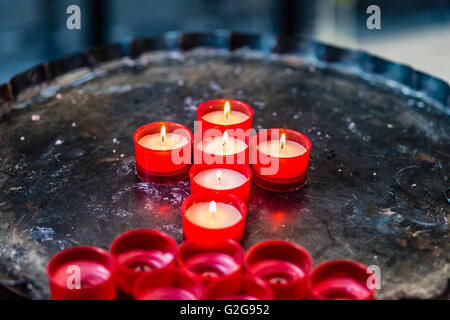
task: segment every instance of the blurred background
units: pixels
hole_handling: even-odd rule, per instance
[[[39,63],[98,44],[126,41],[138,36],[150,36],[173,30],[190,31],[207,31],[215,29],[225,29],[258,33],[299,34],[315,38],[334,45],[363,49],[392,60],[409,64],[420,70],[430,73],[450,82],[450,0],[444,0],[295,0],[126,0],[0,0],[0,83],[5,82],[15,74]],[[67,7],[74,4],[81,8],[81,30],[70,30],[66,27]],[[367,30],[366,21],[370,14],[366,13],[367,6],[377,4],[381,10],[381,30]]]

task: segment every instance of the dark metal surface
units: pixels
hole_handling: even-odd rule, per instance
[[[134,40],[130,47],[130,58],[117,59],[128,53],[128,47],[119,45],[94,49],[33,68],[0,87],[0,280],[31,298],[48,298],[45,266],[51,256],[60,250],[72,246],[89,244],[107,248],[114,237],[129,229],[146,227],[164,230],[182,242],[180,204],[189,194],[189,181],[163,186],[136,181],[132,134],[137,127],[148,122],[163,120],[180,122],[193,129],[196,106],[206,99],[225,97],[242,100],[255,107],[254,128],[286,127],[305,132],[312,142],[309,182],[302,190],[290,193],[274,193],[252,186],[244,244],[246,248],[264,239],[279,238],[294,241],[309,249],[315,262],[337,258],[352,259],[381,267],[382,285],[378,298],[437,297],[445,291],[450,271],[449,232],[448,228],[449,206],[443,195],[449,186],[450,147],[449,142],[449,87],[447,83],[410,68],[359,52],[335,48],[308,40],[221,32],[216,34],[170,34],[160,37]],[[39,121],[32,121],[33,115],[40,115]]]

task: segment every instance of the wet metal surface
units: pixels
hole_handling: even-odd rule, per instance
[[[389,83],[316,66],[294,55],[268,55],[249,50],[228,51],[198,49],[185,53],[156,53],[142,55],[138,60],[124,59],[113,66],[78,73],[64,80],[69,86],[44,88],[38,97],[11,103],[10,108],[21,108],[7,113],[0,119],[0,278],[27,296],[33,298],[49,298],[45,270],[46,262],[58,251],[75,245],[94,245],[107,248],[114,237],[128,229],[148,227],[163,230],[182,242],[180,204],[190,193],[188,180],[172,185],[153,185],[136,180],[132,134],[136,128],[146,123],[163,120],[182,123],[193,129],[196,106],[204,100],[226,97],[245,101],[255,108],[254,128],[286,127],[306,133],[312,142],[309,182],[302,190],[289,193],[272,193],[252,185],[244,244],[246,248],[264,239],[279,238],[297,242],[310,250],[315,263],[334,258],[352,259],[381,267],[382,285],[378,298],[397,298],[408,297],[431,298],[444,292],[450,272],[449,225],[450,208],[443,195],[449,186],[450,158],[450,123],[448,111],[428,100],[404,94],[400,88],[391,88]]]

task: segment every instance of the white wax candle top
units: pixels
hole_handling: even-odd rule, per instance
[[[226,115],[223,110],[215,110],[217,111],[212,111],[202,116],[202,119],[209,122],[217,124],[228,125],[237,124],[242,122],[248,119],[250,117],[244,113],[238,111],[232,110]]]
[[[150,134],[143,137],[137,142],[144,147],[149,149],[165,151],[163,150],[170,150],[180,148],[188,143],[188,139],[181,135],[173,133],[166,133],[163,140],[160,133],[156,133],[154,134]]]
[[[248,147],[245,142],[239,139],[232,137],[226,139],[228,140],[224,143],[224,138],[219,136],[217,137],[209,138],[202,141],[196,146],[204,152],[215,155],[232,155],[244,151]]]
[[[235,170],[228,169],[224,168],[215,168],[213,169],[207,169],[200,172],[194,177],[194,181],[202,186],[210,189],[219,190],[223,190],[232,189],[240,186],[246,182],[247,178],[241,173]]]
[[[282,149],[279,140],[275,139],[264,141],[258,144],[257,149],[261,152],[270,156],[281,158],[287,158],[299,156],[303,154],[307,151],[304,146],[294,141],[290,140],[286,140]]]
[[[242,218],[242,216],[238,209],[232,205],[221,202],[216,202],[216,208],[215,212],[210,212],[210,202],[197,202],[187,209],[185,216],[188,220],[197,225],[205,228],[212,229],[217,229],[226,228],[234,225],[239,222]]]

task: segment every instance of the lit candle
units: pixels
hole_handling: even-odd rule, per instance
[[[257,147],[259,151],[263,153],[273,157],[284,158],[295,157],[299,156],[303,154],[307,151],[305,147],[299,143],[291,140],[286,140],[286,136],[283,132],[279,140],[275,139],[267,140],[260,143]]]
[[[209,154],[216,155],[225,156],[237,154],[246,150],[248,146],[245,142],[239,139],[231,137],[228,137],[228,133],[225,131],[222,136],[215,137],[209,138],[200,142],[197,146],[200,150]]]
[[[252,138],[252,159],[253,181],[258,185],[263,188],[274,191],[292,191],[300,188],[306,184],[311,144],[310,140],[304,135],[293,130],[285,129],[270,129],[261,131]]]
[[[209,112],[202,116],[202,120],[208,121],[215,124],[224,125],[237,124],[243,122],[249,118],[249,116],[242,112],[231,110],[231,107],[229,101],[226,101],[224,105],[223,111],[217,110]]]
[[[241,198],[245,202],[247,202],[249,198],[251,179],[251,168],[247,165],[217,165],[194,165],[191,167],[189,175],[191,187],[191,193],[194,194],[198,193],[205,194],[209,194],[213,195],[221,192],[225,192],[233,194]]]
[[[158,150],[170,150],[174,149],[181,148],[189,142],[185,137],[179,134],[171,133],[166,133],[166,126],[162,124],[160,133],[151,134],[143,136],[138,142],[141,146],[149,149]]]
[[[229,238],[238,241],[242,238],[245,222],[245,217],[247,213],[247,208],[244,202],[238,197],[232,194],[224,193],[215,194],[215,195],[197,193],[190,196],[183,202],[181,208],[182,214],[184,235],[186,239],[197,238],[203,239],[209,242],[213,242],[222,238]]]
[[[229,99],[218,99],[203,102],[197,109],[197,121],[201,122],[202,127],[201,131],[203,135],[210,129],[218,129],[222,132],[230,129],[234,130],[239,129],[245,132],[252,128],[253,109],[247,104],[241,101]]]
[[[186,218],[196,225],[206,228],[212,229],[216,229],[227,228],[239,222],[242,218],[241,213],[232,205],[220,202],[211,201],[209,202],[200,202],[196,203],[189,208],[186,213]]]
[[[202,186],[216,190],[222,190],[233,189],[238,187],[245,183],[247,179],[243,174],[237,171],[229,169],[223,168],[216,169],[207,169],[200,172],[194,177],[195,181]]]
[[[192,150],[192,146],[191,142],[193,138],[192,134],[188,128],[182,125],[171,122],[155,122],[143,126],[136,130],[134,134],[134,138],[136,162],[136,173],[141,180],[149,182],[168,183],[183,180],[187,177],[191,162]]]

